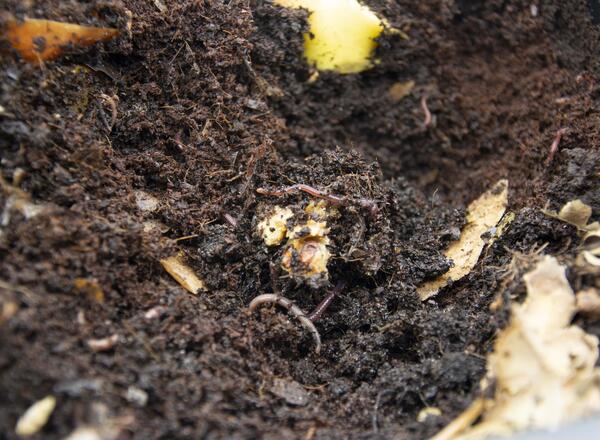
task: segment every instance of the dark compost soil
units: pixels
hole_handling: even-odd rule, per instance
[[[381,37],[375,68],[357,75],[320,74],[316,81],[302,57],[302,33],[306,28],[306,12],[286,10],[261,1],[167,1],[164,13],[149,0],[81,1],[4,0],[2,21],[10,14],[119,28],[120,39],[86,50],[76,50],[39,68],[5,51],[0,62],[0,170],[2,177],[0,247],[0,300],[19,305],[16,314],[0,325],[0,438],[13,438],[16,420],[32,402],[52,393],[58,398],[57,408],[38,438],[63,438],[80,425],[104,425],[107,438],[427,438],[456,416],[476,396],[496,330],[507,322],[507,306],[493,313],[488,306],[499,292],[507,297],[524,292],[518,276],[508,283],[505,269],[516,253],[528,254],[540,249],[570,262],[579,242],[573,228],[543,215],[539,209],[580,197],[600,216],[600,66],[598,57],[600,9],[597,1],[372,0],[365,2],[410,37],[391,34]],[[328,287],[313,288],[282,276],[273,283],[269,267],[281,258],[280,248],[267,248],[254,231],[260,215],[276,204],[302,209],[311,198],[304,193],[272,198],[255,193],[258,187],[277,188],[302,182],[333,193],[376,200],[380,211],[375,215],[357,206],[340,207],[340,217],[331,222],[330,284],[345,281],[347,287],[318,324],[324,347],[318,356],[307,332],[278,307],[265,307],[253,315],[245,309],[254,296],[278,289],[308,311],[324,297]],[[501,177],[510,180],[509,209],[517,215],[507,232],[485,251],[473,272],[424,304],[419,301],[415,286],[446,271],[451,265],[442,252],[464,224],[464,207]],[[191,296],[167,275],[158,260],[180,251],[209,289]],[[45,209],[29,219],[9,206],[10,185],[18,186]],[[416,84],[411,94],[397,103],[387,95],[392,84],[411,80]],[[93,352],[85,341],[119,334],[119,342],[109,351]],[[103,302],[75,288],[78,277],[102,286]],[[140,190],[161,202],[155,211],[139,210]],[[426,406],[439,407],[443,414],[418,423],[416,415]],[[579,287],[594,284],[594,278],[571,271],[570,280]],[[556,131],[566,129],[556,156],[547,160]],[[424,127],[423,97],[432,113],[434,123]],[[111,96],[118,108],[114,125],[106,98]],[[600,335],[598,322],[581,321],[587,330]]]

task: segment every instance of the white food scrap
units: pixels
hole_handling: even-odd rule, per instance
[[[453,261],[454,266],[450,270],[434,280],[427,282],[417,289],[423,302],[436,294],[451,281],[457,281],[469,273],[476,264],[487,241],[482,236],[487,232],[491,231],[500,221],[505,213],[508,201],[508,180],[501,180],[468,206],[467,223],[462,232],[459,240],[452,243],[445,252],[445,256]]]
[[[16,425],[15,431],[18,436],[30,436],[40,431],[49,419],[56,406],[56,398],[50,395],[36,402],[30,407],[26,411],[19,419]]]
[[[565,276],[565,268],[559,264],[555,258],[546,256],[535,269],[524,276],[527,289],[527,298],[523,303],[513,305],[511,323],[498,337],[493,352],[488,358],[488,380],[495,383],[494,399],[486,400],[479,399],[467,411],[474,412],[474,417],[462,418],[468,422],[458,424],[453,422],[431,440],[447,439],[474,440],[507,435],[527,429],[554,429],[563,424],[600,411],[600,368],[593,368],[598,358],[598,338],[569,323],[576,311],[575,297]],[[480,422],[472,425],[478,415],[482,414]]]
[[[87,344],[90,349],[95,352],[102,352],[110,350],[118,343],[120,338],[118,334],[114,334],[108,337],[99,339],[91,339],[87,340]]]
[[[137,207],[142,211],[151,212],[156,211],[158,208],[160,203],[158,199],[152,195],[140,190],[134,191],[134,196]]]

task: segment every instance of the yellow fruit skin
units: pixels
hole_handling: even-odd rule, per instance
[[[369,9],[361,4],[356,0],[275,0],[278,4],[288,7],[303,7],[310,11],[308,22],[310,26],[310,32],[304,35],[304,42],[305,56],[310,64],[314,65],[318,70],[332,70],[342,73],[357,73],[372,67],[371,55],[377,46],[375,39],[380,35],[384,28],[382,21]]]

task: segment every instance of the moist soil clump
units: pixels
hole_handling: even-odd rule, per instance
[[[385,33],[380,39],[374,68],[356,75],[316,74],[302,59],[302,34],[307,30],[306,11],[285,9],[266,2],[215,2],[179,1],[162,8],[162,1],[8,1],[0,20],[29,17],[120,28],[120,38],[86,50],[73,48],[59,59],[40,66],[24,62],[6,46],[0,61],[0,210],[0,301],[16,310],[0,320],[0,431],[12,439],[17,418],[34,402],[52,393],[58,404],[39,438],[63,438],[85,425],[105,438],[427,438],[443,427],[479,395],[487,355],[498,330],[507,324],[510,300],[525,293],[521,278],[538,253],[557,255],[566,265],[574,260],[579,242],[575,228],[542,214],[542,208],[556,209],[576,197],[593,207],[593,220],[600,215],[598,9],[597,1],[548,1],[541,5],[520,1],[366,1],[402,33]],[[321,200],[301,190],[272,196],[256,190],[278,191],[301,183],[345,201],[327,207],[336,213],[327,218],[329,260],[326,274],[310,282],[282,267],[286,245],[266,246],[256,227],[275,206],[290,208],[297,223],[310,220],[306,207]],[[464,227],[466,206],[501,178],[510,180],[509,209],[516,216],[504,233],[486,248],[473,272],[422,303],[415,288],[447,271],[453,265],[442,254]],[[257,295],[278,292],[309,312],[340,282],[346,286],[317,324],[324,345],[317,355],[310,334],[281,308],[264,306],[251,313],[247,306]],[[187,292],[164,272],[159,260],[178,254],[207,286],[195,296]],[[597,283],[592,275],[572,269],[569,280],[580,289]],[[415,81],[410,93],[398,102],[388,92],[396,83]],[[442,415],[416,420],[424,407],[438,407]],[[598,322],[576,318],[586,330],[600,336]],[[112,342],[99,351],[90,341],[106,338]],[[559,129],[564,133],[555,154],[550,149]],[[433,114],[426,125],[424,106]]]

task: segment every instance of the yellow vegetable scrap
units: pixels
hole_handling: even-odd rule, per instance
[[[7,25],[5,31],[6,38],[13,48],[26,60],[32,62],[55,59],[62,54],[64,48],[70,45],[74,46],[87,47],[101,41],[106,41],[118,36],[119,30],[112,28],[91,27],[42,19],[26,19],[22,22],[10,21]]]
[[[293,212],[288,208],[283,208],[279,206],[275,206],[273,214],[266,218],[258,224],[257,228],[260,235],[267,246],[272,246],[279,245],[285,237],[287,232],[287,221],[293,216]]]
[[[310,278],[327,279],[328,275],[327,264],[331,255],[327,248],[329,241],[327,235],[329,230],[326,226],[326,222],[317,222],[313,220],[309,220],[304,224],[298,225],[292,231],[288,232],[289,241],[283,256],[282,263],[283,269],[293,275],[305,278]]]
[[[279,206],[275,206],[272,212],[257,225],[257,231],[267,246],[277,246],[287,238],[280,266],[293,277],[299,280],[304,281],[315,287],[328,280],[328,272],[327,265],[331,256],[327,247],[330,241],[327,235],[329,231],[326,220],[340,214],[337,210],[328,206],[324,200],[312,201],[305,207],[300,219],[294,219],[294,212],[289,208],[283,208]]]
[[[501,180],[468,206],[467,223],[462,232],[460,239],[449,246],[445,253],[446,257],[452,260],[454,265],[449,271],[436,279],[426,283],[417,289],[420,296],[423,301],[433,296],[451,281],[456,281],[468,274],[476,264],[486,243],[483,237],[486,232],[491,232],[496,225],[500,222],[505,212],[508,200],[508,180]]]
[[[324,200],[320,200],[317,202],[312,201],[305,207],[304,211],[311,216],[314,220],[324,220],[338,213],[337,211],[327,205],[328,204]]]
[[[308,20],[311,32],[304,34],[304,53],[308,62],[320,70],[333,70],[343,74],[360,72],[373,66],[371,57],[377,45],[376,39],[384,29],[384,23],[367,7],[361,4],[356,0],[275,0],[275,3],[285,7],[307,9],[310,13]]]
[[[160,260],[160,263],[165,269],[184,289],[193,294],[197,294],[199,290],[207,290],[204,283],[195,273],[191,268],[184,263],[179,255]]]

